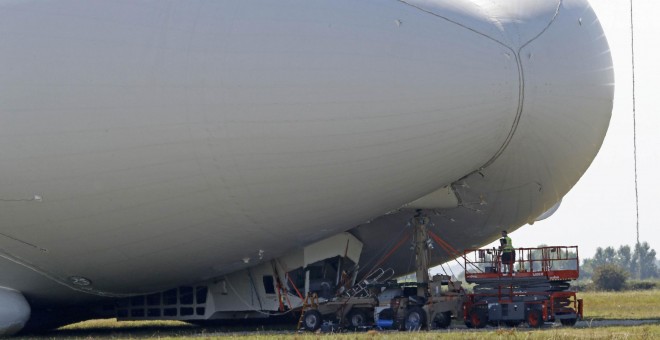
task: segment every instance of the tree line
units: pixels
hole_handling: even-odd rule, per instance
[[[633,248],[627,245],[621,246],[617,249],[610,247],[603,248],[599,246],[592,258],[585,258],[582,262],[580,274],[582,278],[590,279],[601,267],[617,267],[627,274],[629,278],[641,280],[656,278],[660,278],[660,272],[656,258],[656,251],[649,246],[648,242],[637,243]]]

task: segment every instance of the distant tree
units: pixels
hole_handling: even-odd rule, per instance
[[[630,246],[626,245],[624,246],[620,246],[616,254],[615,259],[615,263],[624,269],[625,269],[631,273],[633,269],[632,264],[632,255]]]
[[[656,278],[660,276],[660,271],[656,263],[656,251],[650,248],[650,246],[646,241],[640,244],[636,244],[634,252],[631,259],[631,272],[633,277],[640,279]]]
[[[611,291],[619,291],[623,288],[628,277],[628,273],[626,270],[615,264],[605,264],[595,268],[593,274],[592,279],[597,289]]]
[[[599,267],[606,264],[614,264],[616,261],[616,250],[612,247],[608,247],[604,249],[600,247],[598,247],[593,259],[595,267]]]
[[[595,254],[594,254],[593,258],[585,258],[581,267],[581,277],[587,279],[593,276],[595,269],[601,266],[608,264],[616,264],[616,252],[613,247],[601,248],[603,247],[598,247]]]
[[[660,276],[660,262],[656,258],[656,251],[652,249],[646,241],[638,245],[635,245],[634,253],[629,245],[621,246],[616,250],[612,247],[603,248],[598,247],[593,258],[587,258],[583,259],[580,276],[586,280],[594,275],[595,269],[607,264],[613,264],[620,267],[629,273],[629,277],[640,279],[656,278]]]
[[[581,279],[588,279],[592,277],[594,269],[593,263],[593,259],[589,258],[584,258],[580,267],[580,275]]]

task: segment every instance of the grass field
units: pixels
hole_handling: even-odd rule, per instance
[[[584,299],[584,319],[660,319],[660,290],[656,289],[654,290],[615,292],[589,292],[579,293],[578,296]]]
[[[215,331],[206,329],[202,330],[185,326],[180,327],[170,326],[160,329],[156,327],[123,324],[117,328],[105,329],[88,329],[84,326],[55,334],[50,334],[43,338],[32,338],[37,339],[129,339],[147,338],[170,339],[204,339],[227,338],[260,339],[293,339],[297,340],[330,339],[358,340],[365,339],[390,339],[394,340],[433,339],[439,338],[446,339],[531,339],[656,339],[660,339],[660,324],[623,327],[573,328],[546,328],[541,330],[517,329],[499,329],[489,328],[483,331],[454,330],[446,331],[416,332],[397,332],[393,331],[383,332],[372,331],[365,333],[317,334],[306,333],[298,334],[289,332],[285,333],[258,331],[245,333],[238,332]],[[112,322],[104,321],[106,325]]]
[[[541,330],[531,330],[527,328],[513,329],[504,328],[500,329],[490,328],[479,332],[463,329],[453,329],[449,331],[417,332],[412,333],[400,332],[382,332],[331,334],[294,334],[290,332],[295,326],[288,327],[284,326],[278,327],[289,331],[282,333],[275,331],[258,331],[256,327],[243,329],[222,327],[200,328],[180,321],[136,321],[118,322],[113,319],[92,320],[63,327],[57,331],[47,334],[45,338],[52,339],[111,339],[142,338],[177,339],[200,338],[206,339],[220,337],[266,339],[373,339],[434,339],[440,337],[444,339],[660,339],[660,289],[644,291],[632,291],[615,293],[605,292],[589,292],[579,293],[579,297],[585,300],[585,322],[580,328],[548,327]],[[589,327],[589,320],[657,320],[651,324],[634,326],[619,326]]]

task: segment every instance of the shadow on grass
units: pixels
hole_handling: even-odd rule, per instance
[[[24,335],[30,338],[40,339],[65,338],[123,338],[127,337],[134,338],[143,338],[169,336],[178,336],[199,334],[205,330],[201,327],[191,325],[187,326],[152,326],[108,327],[101,327],[74,329],[59,329],[46,332]],[[222,332],[221,328],[213,332]]]
[[[153,322],[119,322],[112,320],[101,322],[91,322],[72,325],[53,330],[36,333],[20,334],[22,339],[92,339],[107,338],[111,339],[122,338],[158,338],[162,337],[197,336],[211,335],[216,336],[251,333],[292,333],[295,328],[295,324],[290,323],[259,323],[242,321],[236,322],[206,322],[198,324],[182,323],[172,325]]]
[[[263,335],[278,338],[284,336],[295,335],[295,323],[274,323],[236,322],[229,324],[225,323],[206,323],[202,325],[195,325],[182,322],[117,322],[113,320],[100,320],[67,326],[57,330],[32,334],[22,334],[21,338],[38,340],[47,339],[120,339],[160,338],[179,337],[186,338],[190,337],[259,336]],[[434,330],[430,334],[447,333],[443,335],[453,334],[461,338],[467,333],[476,338],[491,338],[486,335],[499,335],[519,332],[533,334],[537,333],[552,338],[553,332],[560,332],[564,333],[596,331],[600,332],[633,330],[645,326],[660,327],[660,319],[648,319],[646,320],[589,320],[579,321],[576,327],[560,327],[547,324],[541,329],[532,329],[527,327],[515,328],[501,328],[491,327],[481,330],[466,329],[461,323],[454,323],[449,330]],[[397,339],[401,337],[411,340],[406,336],[407,332],[385,332]],[[360,338],[366,336],[358,334],[364,332],[349,332],[349,337]],[[424,332],[417,335],[423,336]]]

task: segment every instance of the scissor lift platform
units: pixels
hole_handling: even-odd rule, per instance
[[[474,293],[468,295],[468,300],[464,305],[464,321],[470,327],[483,328],[486,324],[516,326],[525,321],[532,327],[540,327],[546,321],[560,320],[563,325],[574,325],[576,321],[582,317],[583,303],[570,288],[570,281],[575,280],[579,277],[579,263],[577,246],[550,246],[534,248],[519,248],[515,250],[517,259],[512,266],[501,263],[501,252],[497,249],[481,249],[469,250],[464,253],[466,282],[475,284]],[[514,270],[504,271],[510,267]]]

